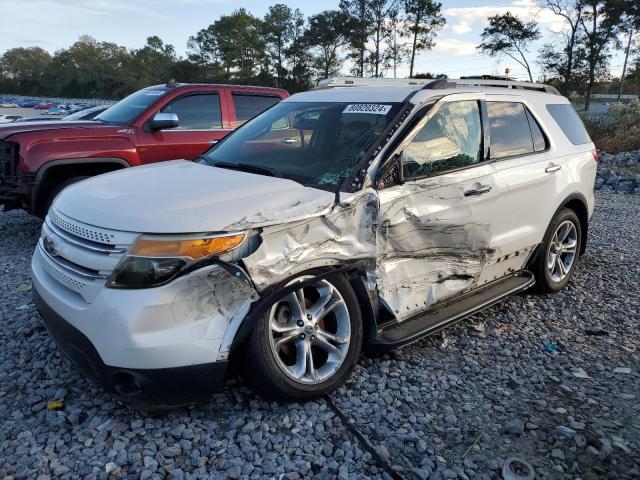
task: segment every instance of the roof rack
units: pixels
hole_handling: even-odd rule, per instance
[[[405,79],[385,78],[335,77],[319,80],[313,90],[341,87],[409,87],[413,86],[425,89],[449,89],[461,86],[473,87],[475,86],[520,89],[545,92],[558,95],[562,94],[553,86],[537,83],[517,81],[507,77],[502,77],[487,75],[481,75],[479,76],[468,76],[457,79]]]

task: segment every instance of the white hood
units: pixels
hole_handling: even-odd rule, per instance
[[[237,231],[249,228],[288,222],[321,214],[330,208],[335,196],[331,192],[303,186],[290,180],[218,168],[182,160],[177,160],[122,170],[94,177],[68,187],[57,197],[54,203],[56,209],[65,215],[81,222],[94,226],[124,231],[146,233],[183,233]]]

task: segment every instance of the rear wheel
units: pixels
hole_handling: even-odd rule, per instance
[[[280,400],[308,400],[322,396],[336,389],[348,379],[356,365],[362,347],[362,324],[360,311],[356,296],[348,282],[342,275],[318,280],[283,297],[274,303],[258,321],[256,327],[250,334],[245,347],[245,358],[241,359],[246,381],[251,387],[264,396]],[[298,283],[309,278],[303,277],[294,281]]]
[[[582,232],[579,219],[574,211],[564,207],[554,217],[544,237],[538,257],[533,267],[538,290],[544,293],[552,293],[562,290],[569,282],[575,269],[579,256]]]

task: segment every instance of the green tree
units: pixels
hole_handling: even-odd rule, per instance
[[[409,58],[410,50],[407,44],[403,41],[404,33],[403,22],[400,16],[400,12],[397,10],[390,14],[385,33],[386,50],[384,54],[384,65],[393,71],[393,77],[397,79],[397,70],[399,66]]]
[[[491,56],[507,55],[526,69],[530,81],[533,82],[530,65],[525,55],[527,53],[529,44],[534,41],[540,38],[540,34],[536,21],[524,22],[507,11],[505,14],[489,17],[489,25],[486,26],[481,36],[482,40],[478,47],[482,52]]]
[[[586,0],[584,14],[580,21],[585,37],[586,58],[588,66],[588,80],[585,97],[585,110],[589,109],[593,87],[598,77],[598,71],[607,67],[610,55],[609,50],[611,43],[615,40],[618,30],[621,12],[619,3],[610,2],[599,0]]]
[[[243,7],[230,14],[220,17],[213,25],[213,33],[219,54],[221,65],[225,73],[225,81],[236,80],[243,83],[249,82],[256,77],[266,55],[265,46],[262,36],[262,21],[247,12]]]
[[[5,78],[8,85],[12,85],[14,93],[26,93],[45,94],[48,87],[48,80],[45,75],[52,61],[51,55],[40,47],[31,47],[29,48],[14,48],[6,51],[0,58],[0,73]]]
[[[441,4],[430,0],[404,0],[404,9],[406,16],[406,21],[411,38],[410,61],[410,69],[409,76],[413,77],[416,54],[422,51],[429,50],[434,46],[434,38],[438,31],[447,23],[441,13]]]
[[[389,32],[389,25],[391,17],[397,17],[399,10],[399,5],[397,0],[369,0],[368,4],[369,14],[371,21],[371,39],[373,43],[373,49],[370,56],[371,71],[376,78],[382,74],[381,68],[384,64],[384,58],[382,48],[383,43]]]
[[[289,76],[285,87],[292,92],[306,90],[311,86],[312,73],[312,57],[307,33],[308,27],[304,14],[297,8],[293,13],[293,26],[290,44],[284,53],[288,59],[289,71]]]
[[[540,7],[551,10],[554,14],[564,19],[567,29],[555,36],[564,37],[562,51],[551,45],[540,53],[540,58],[543,63],[543,68],[553,72],[557,77],[559,83],[559,87],[565,94],[574,89],[579,85],[579,81],[574,81],[574,71],[576,68],[576,48],[582,48],[582,44],[579,40],[580,34],[579,30],[584,8],[584,0],[539,0]],[[557,59],[552,55],[555,51],[557,54]]]
[[[368,0],[340,0],[339,8],[348,20],[343,27],[348,33],[349,56],[354,62],[353,73],[357,76],[364,77],[367,50],[366,46],[372,23],[371,14],[368,5]]]
[[[287,76],[287,71],[284,66],[285,62],[285,52],[291,41],[294,30],[294,23],[293,12],[291,8],[283,4],[277,4],[270,7],[264,18],[263,25],[263,31],[269,59],[275,63],[275,69],[276,86],[281,87],[283,79]]]
[[[313,49],[313,65],[317,75],[320,77],[327,78],[338,74],[343,64],[344,60],[340,54],[340,49],[348,43],[347,31],[344,27],[348,22],[348,18],[344,12],[339,10],[326,10],[310,17],[309,20],[309,27],[306,33],[306,41]]]

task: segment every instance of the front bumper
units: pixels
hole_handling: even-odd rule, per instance
[[[142,408],[169,408],[191,403],[204,399],[222,385],[228,362],[223,361],[179,367],[150,369],[139,369],[116,367],[105,364],[94,346],[87,337],[58,314],[44,301],[35,287],[33,293],[34,301],[51,336],[59,347],[81,372],[127,403]]]

